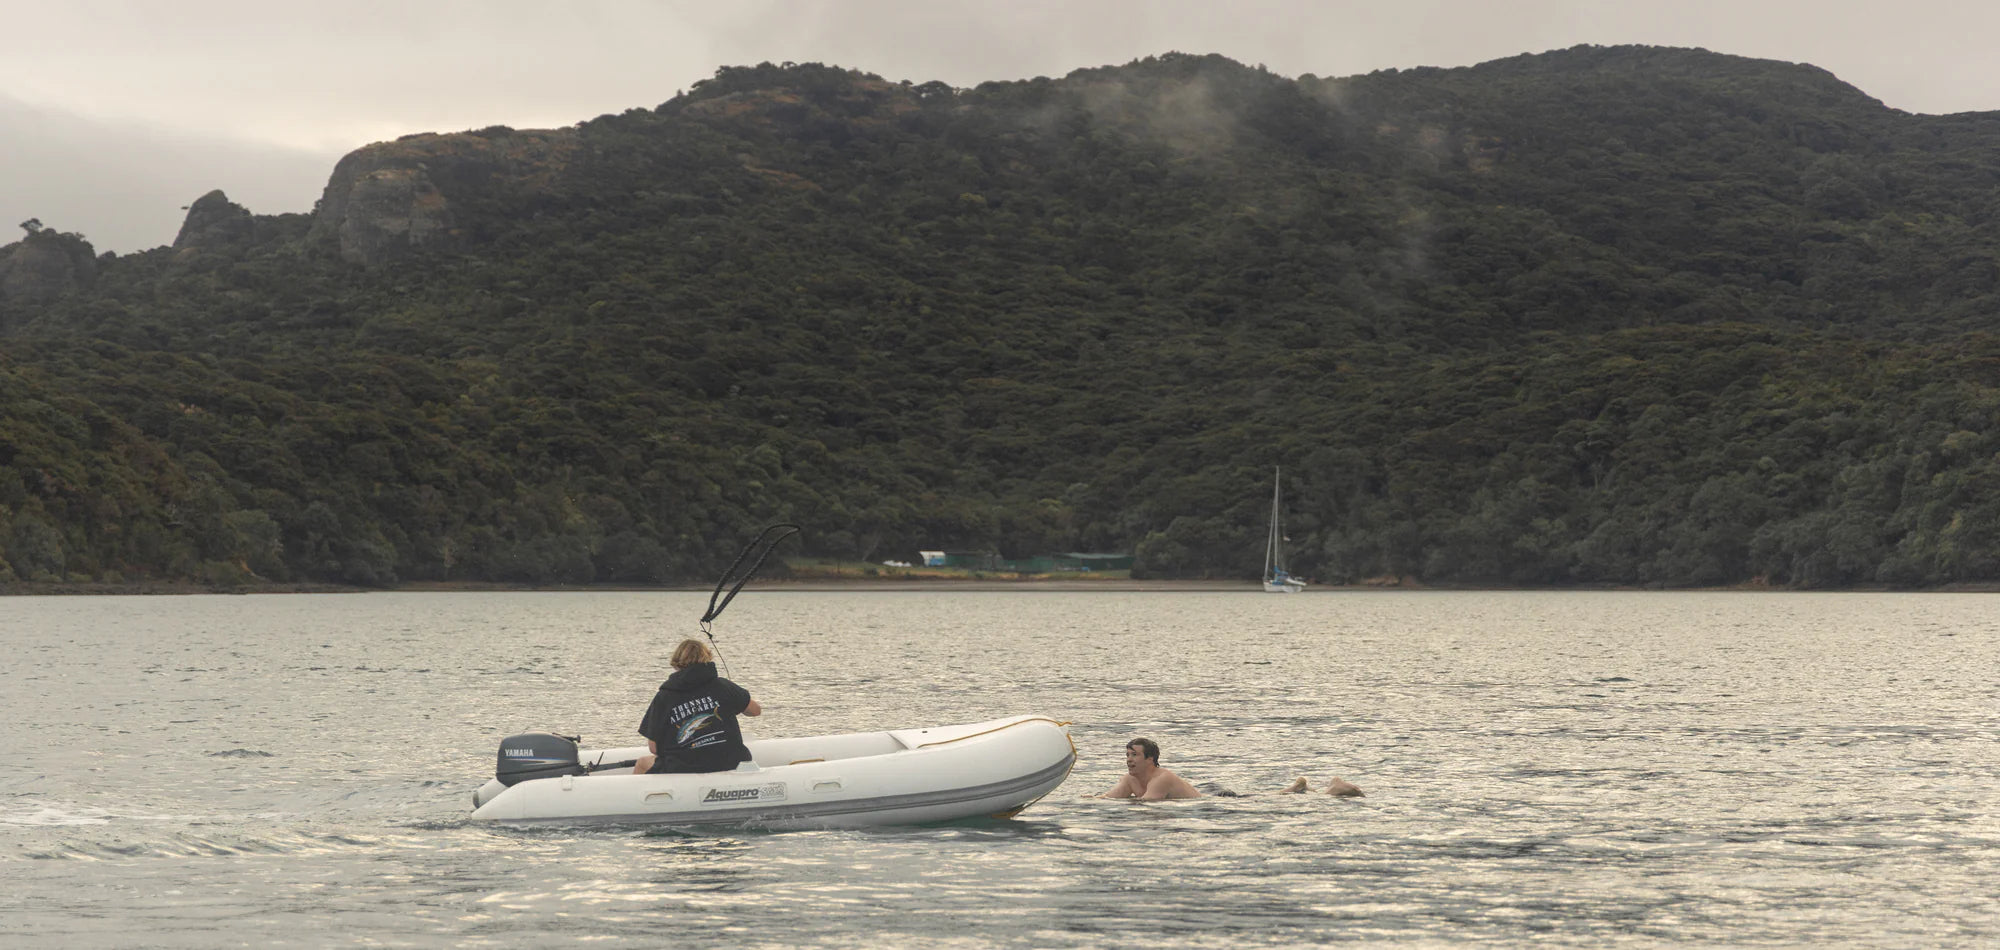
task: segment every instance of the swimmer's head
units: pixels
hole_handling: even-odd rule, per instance
[[[1149,739],[1141,737],[1133,739],[1126,744],[1126,750],[1136,750],[1144,757],[1156,765],[1158,764],[1160,752],[1157,744]]]

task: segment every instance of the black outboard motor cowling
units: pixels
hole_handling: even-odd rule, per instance
[[[501,742],[497,758],[496,779],[508,787],[523,781],[569,775],[583,775],[588,773],[580,764],[577,744],[573,739],[546,733],[528,733],[508,737]]]

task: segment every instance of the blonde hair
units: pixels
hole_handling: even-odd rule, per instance
[[[705,644],[698,640],[691,638],[682,641],[671,656],[670,664],[674,670],[684,669],[698,663],[713,662],[713,654]]]

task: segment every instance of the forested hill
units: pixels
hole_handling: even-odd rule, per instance
[[[810,64],[726,69],[666,103],[556,129],[421,135],[359,149],[338,164],[313,215],[253,216],[218,192],[195,201],[175,247],[113,257],[52,221],[0,250],[0,581],[646,583],[711,578],[759,526],[784,519],[805,525],[801,553],[879,560],[931,549],[1135,552],[1149,577],[1252,577],[1259,570],[1272,466],[1283,465],[1294,568],[1327,584],[1391,577],[1433,584],[1919,586],[2000,581],[2000,272],[2000,113],[1924,117],[1893,111],[1818,68],[1669,48],[1580,48],[1465,67],[1291,79],[1219,58],[1174,54],[1066,75],[953,89]]]

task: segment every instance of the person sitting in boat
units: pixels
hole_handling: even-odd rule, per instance
[[[704,644],[692,638],[681,641],[669,661],[674,671],[658,690],[640,724],[639,732],[647,738],[651,755],[639,757],[633,773],[695,773],[729,771],[751,758],[740,731],[738,716],[761,716],[761,706],[744,688],[718,675],[711,650]]]
[[[1159,746],[1150,739],[1136,738],[1127,743],[1125,750],[1127,774],[1100,798],[1154,800],[1202,798],[1202,793],[1191,784],[1173,772],[1159,766]],[[1349,797],[1364,796],[1361,789],[1336,776],[1331,779],[1324,792],[1330,795]],[[1285,793],[1303,793],[1309,790],[1308,780],[1303,775],[1280,792]],[[1224,791],[1226,797],[1236,793]]]

